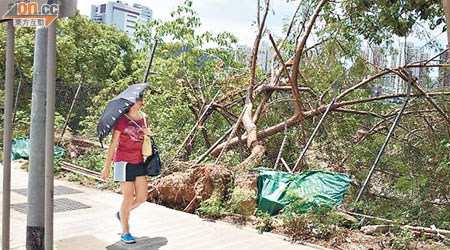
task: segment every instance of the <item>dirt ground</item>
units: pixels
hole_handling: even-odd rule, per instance
[[[332,249],[343,250],[376,250],[391,249],[393,239],[386,235],[381,234],[377,236],[366,234],[357,229],[345,229],[343,233],[333,238],[327,239],[317,239],[313,238],[300,240],[299,242],[306,242]],[[410,243],[408,248],[404,248],[402,249],[415,250],[441,250],[450,249],[450,248],[441,243],[435,241],[431,239],[423,240],[416,239]],[[246,219],[238,215],[232,215],[221,218],[220,221],[221,221],[241,226],[251,227],[256,229],[258,220],[255,216],[251,216]],[[268,232],[272,233],[282,235],[291,240],[292,238],[282,225],[281,221],[275,221],[274,223],[275,227]]]

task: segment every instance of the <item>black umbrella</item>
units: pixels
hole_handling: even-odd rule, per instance
[[[109,134],[116,124],[122,115],[126,114],[131,106],[139,100],[142,96],[145,89],[148,85],[148,83],[142,83],[138,84],[134,84],[121,93],[110,101],[102,115],[97,128],[98,135],[100,142]]]
[[[148,85],[147,80],[149,74],[151,74],[150,69],[158,41],[156,39],[151,48],[151,53],[145,74],[143,80],[144,83],[134,84],[114,98],[107,106],[99,121],[97,130],[99,139],[101,144],[103,139],[109,134],[116,124],[122,115],[126,114],[131,106],[140,99],[144,90]]]

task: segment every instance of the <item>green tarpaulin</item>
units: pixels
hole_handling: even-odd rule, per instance
[[[30,141],[29,137],[23,137],[19,138],[16,138],[12,140],[12,152],[11,154],[12,160],[16,160],[20,158],[24,158],[28,159],[29,158],[30,150]],[[57,159],[61,158],[64,154],[65,150],[61,147],[55,146],[54,149],[54,157]]]
[[[258,196],[258,205],[260,209],[272,215],[276,214],[283,208],[289,204],[292,200],[285,198],[294,196],[303,199],[305,202],[304,206],[300,212],[305,212],[311,207],[317,205],[336,205],[342,203],[344,194],[347,192],[350,185],[351,178],[344,174],[337,173],[326,171],[313,171],[309,170],[305,171],[300,174],[292,174],[265,168],[256,168],[260,173],[257,180]]]

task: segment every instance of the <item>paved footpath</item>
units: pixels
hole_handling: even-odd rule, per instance
[[[321,247],[292,244],[281,236],[268,233],[260,234],[253,229],[234,225],[222,222],[208,222],[195,215],[182,212],[151,203],[145,203],[132,212],[130,221],[131,233],[136,237],[137,243],[128,245],[120,242],[120,225],[114,215],[120,206],[121,196],[115,193],[85,187],[78,184],[59,180],[55,180],[54,248],[63,250],[94,249],[138,249],[147,250],[158,249],[197,250],[206,249],[210,250],[229,249],[235,250],[246,249],[289,250],[326,249]],[[26,229],[26,214],[22,212],[26,207],[26,193],[28,174],[13,163],[12,171],[11,214],[11,228],[10,243],[11,249],[25,249]],[[0,177],[4,171],[0,164]]]

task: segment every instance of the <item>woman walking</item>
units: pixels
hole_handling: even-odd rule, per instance
[[[130,212],[141,204],[147,200],[147,185],[146,168],[143,162],[144,158],[142,151],[142,147],[144,139],[144,134],[149,136],[153,133],[144,125],[148,123],[148,118],[140,111],[143,106],[143,98],[141,98],[131,106],[127,114],[120,117],[114,128],[110,145],[108,150],[104,167],[101,173],[101,177],[106,180],[110,175],[111,163],[114,162],[114,182],[120,182],[120,186],[123,197],[121,208],[116,214],[117,219],[120,221],[122,228],[121,240],[127,243],[136,243],[134,237],[130,234],[128,221],[130,217]]]

